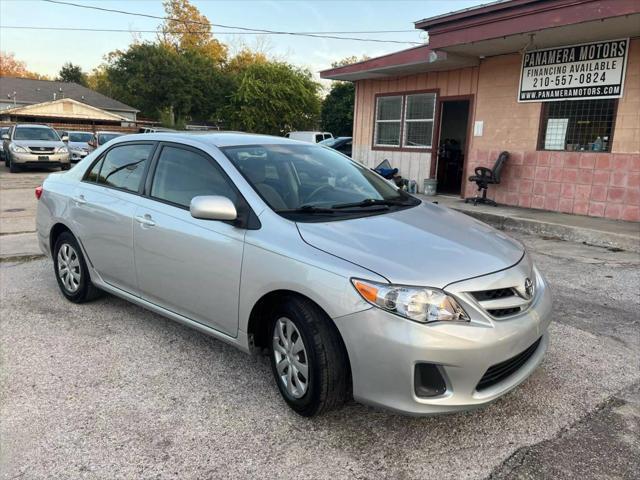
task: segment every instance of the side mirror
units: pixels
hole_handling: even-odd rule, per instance
[[[61,141],[63,142],[67,142],[69,141],[69,137],[65,135],[61,137]]]
[[[3,134],[1,138],[3,139],[1,140],[10,140],[10,138],[8,134]]]
[[[200,219],[217,220],[237,220],[237,211],[234,204],[229,198],[222,196],[211,196],[197,196],[192,199],[190,205],[190,212],[192,217]]]

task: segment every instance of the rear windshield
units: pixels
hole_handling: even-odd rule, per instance
[[[90,141],[92,137],[92,133],[80,132],[72,132],[68,134],[69,138],[69,142],[82,142],[86,143]]]
[[[54,130],[50,128],[32,127],[16,127],[14,135],[14,140],[32,140],[55,141],[59,141],[60,139],[58,135]]]
[[[100,145],[102,145],[113,139],[118,137],[122,135],[121,134],[117,134],[113,133],[115,134],[102,134],[98,135],[98,141]]]

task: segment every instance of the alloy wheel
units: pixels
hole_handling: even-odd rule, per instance
[[[79,257],[74,247],[67,243],[63,243],[59,248],[57,258],[58,275],[66,290],[70,293],[74,293],[79,289],[81,278],[81,269]]]
[[[290,396],[297,399],[303,397],[308,388],[309,378],[309,370],[308,357],[302,337],[299,331],[295,325],[289,318],[282,317],[276,320],[273,336],[273,353],[277,372],[280,381]]]

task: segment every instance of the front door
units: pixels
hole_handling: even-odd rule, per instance
[[[443,194],[452,194],[459,195],[462,187],[462,181],[468,132],[469,108],[470,100],[442,100],[441,105],[440,132],[436,166],[437,192]]]
[[[238,325],[238,300],[245,231],[223,221],[195,219],[190,215],[189,206],[192,198],[201,195],[223,195],[236,202],[239,195],[214,159],[199,150],[165,144],[159,153],[151,178],[147,183],[149,195],[141,200],[134,216],[134,247],[138,286],[143,299],[229,335],[236,336]]]

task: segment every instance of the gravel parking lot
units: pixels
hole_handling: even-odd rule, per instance
[[[339,411],[311,420],[295,416],[279,397],[266,359],[251,357],[213,339],[108,295],[85,306],[67,303],[58,292],[49,259],[0,263],[0,479],[76,478],[265,478],[452,478],[637,478],[640,468],[640,370],[640,272],[638,255],[529,236],[520,236],[553,286],[556,312],[550,349],[540,369],[524,385],[489,407],[469,413],[427,418],[404,417],[352,403]]]

